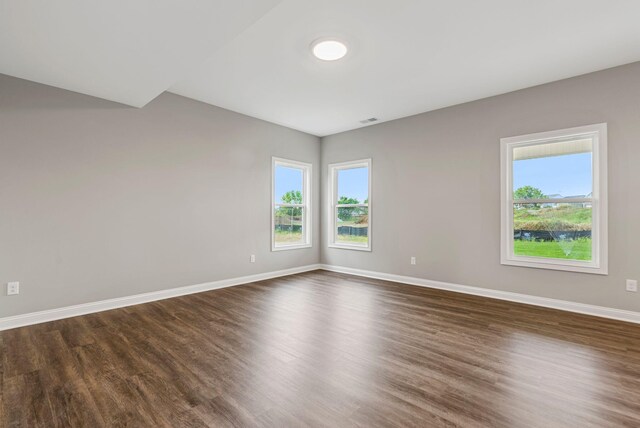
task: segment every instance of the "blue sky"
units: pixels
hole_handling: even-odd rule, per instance
[[[293,190],[302,191],[303,173],[301,169],[290,168],[278,166],[275,173],[275,202],[277,203],[282,201],[282,196],[287,192]]]
[[[558,194],[565,196],[586,195],[592,191],[592,154],[588,153],[576,154],[532,159],[513,161],[513,180],[514,190],[527,185],[539,188],[546,195]]]
[[[368,196],[368,173],[367,168],[354,168],[339,171],[338,184],[338,190],[339,196],[345,196],[353,198],[357,198],[361,204]],[[302,191],[302,182],[303,178],[302,171],[298,169],[279,166],[276,168],[275,177],[275,203],[281,202],[283,196],[287,191],[296,190]]]
[[[368,197],[368,168],[351,168],[353,169],[338,170],[338,198],[345,196],[351,198],[356,198],[362,204]]]
[[[586,195],[592,191],[592,154],[588,153],[567,155],[514,161],[513,170],[514,189],[527,185],[539,188],[546,195],[558,194],[565,196]],[[368,196],[368,175],[367,168],[354,168],[339,171],[338,184],[338,196],[356,197],[362,203]],[[302,171],[294,168],[276,167],[275,201],[280,202],[283,194],[291,190],[302,190]]]

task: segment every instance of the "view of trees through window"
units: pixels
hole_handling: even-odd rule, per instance
[[[305,175],[309,174],[306,166],[289,165],[289,161],[275,162],[274,174],[273,229],[273,241],[275,247],[283,247],[307,244],[306,218],[307,212],[305,189]]]
[[[585,261],[592,261],[592,178],[591,153],[573,153],[565,155],[533,158],[514,161],[513,221],[514,245],[514,255]]]
[[[336,230],[335,238],[335,242],[338,243],[367,246],[369,241],[370,231],[369,219],[368,176],[369,172],[368,167],[354,167],[350,168],[341,169],[337,171],[337,198],[335,208],[335,226]]]
[[[368,237],[368,198],[361,202],[357,198],[353,198],[345,196],[341,196],[338,201],[337,214],[337,241],[351,243],[367,243]]]
[[[303,201],[302,192],[298,190],[289,190],[281,198],[281,203],[286,205],[280,205],[275,208],[275,237],[276,243],[298,243],[303,242]],[[301,206],[288,206],[292,204],[297,204]]]

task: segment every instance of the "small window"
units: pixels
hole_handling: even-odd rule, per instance
[[[311,164],[276,158],[272,159],[272,251],[304,248],[311,247],[311,201],[310,197]]]
[[[502,139],[502,237],[501,254],[502,264],[590,273],[607,274],[607,197],[606,193],[607,149],[607,132],[606,123],[563,130]]]
[[[371,251],[371,159],[364,160],[329,165],[330,192],[330,212],[329,247]]]

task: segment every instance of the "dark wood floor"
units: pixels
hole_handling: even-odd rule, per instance
[[[494,300],[319,271],[6,331],[0,334],[0,427],[70,426],[142,426],[335,427],[350,426],[585,427],[640,426],[640,326]]]

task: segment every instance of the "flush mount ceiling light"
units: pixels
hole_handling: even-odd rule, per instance
[[[337,40],[333,39],[322,39],[316,41],[312,43],[311,47],[313,55],[317,58],[321,60],[328,61],[333,61],[338,60],[344,57],[348,51],[347,46],[343,43]]]

